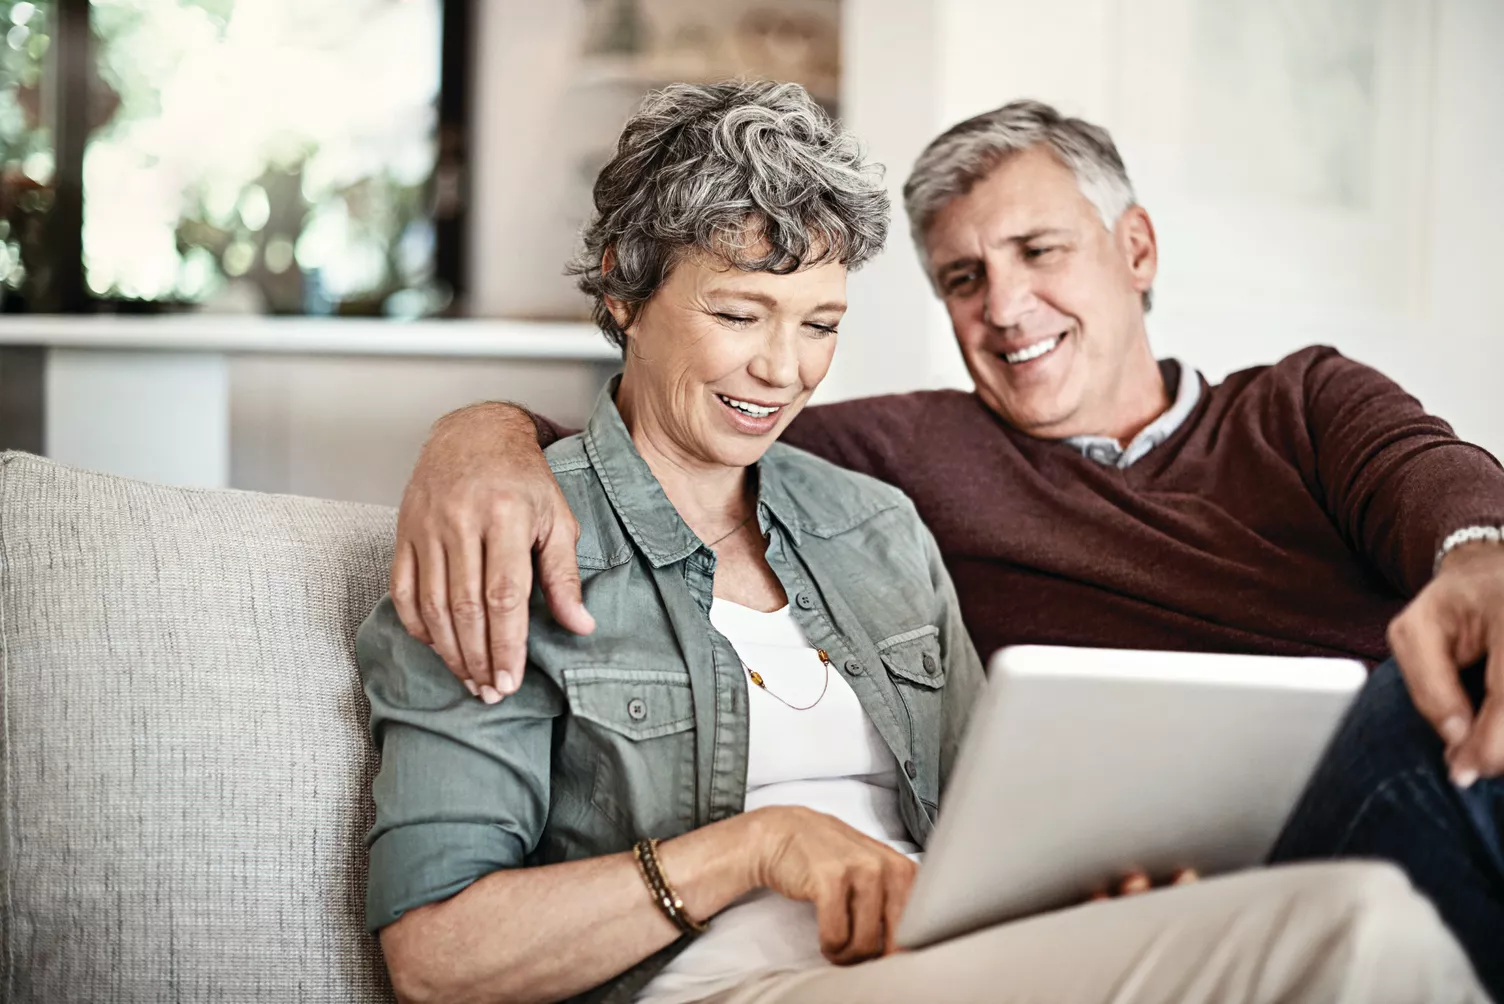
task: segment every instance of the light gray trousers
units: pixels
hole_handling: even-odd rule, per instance
[[[848,967],[764,974],[706,1000],[707,1004],[1121,1004],[1487,1004],[1465,956],[1430,905],[1395,867],[1379,863],[1346,862],[1288,866],[1260,870],[1083,906],[997,926],[935,946]]]

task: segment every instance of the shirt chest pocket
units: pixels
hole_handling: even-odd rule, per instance
[[[942,659],[937,627],[926,625],[883,640],[878,646],[880,656],[909,719],[912,772],[905,767],[920,797],[933,808],[938,803],[941,740],[943,732],[946,672]]]
[[[570,762],[591,765],[591,803],[626,837],[636,839],[646,836],[668,837],[687,830],[693,823],[695,784],[694,704],[689,676],[682,671],[602,667],[565,668],[562,674],[573,723],[569,741],[575,746]]]

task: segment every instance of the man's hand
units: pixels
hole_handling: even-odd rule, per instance
[[[1443,738],[1453,781],[1464,788],[1481,776],[1504,775],[1504,545],[1480,542],[1461,546],[1446,556],[1437,575],[1389,626],[1388,639],[1417,708]],[[1476,715],[1459,679],[1460,670],[1486,658],[1486,698]]]
[[[408,633],[432,647],[474,694],[493,704],[520,687],[525,666],[533,551],[537,549],[540,582],[551,611],[561,625],[579,634],[589,634],[596,625],[583,604],[575,550],[579,528],[537,443],[536,428],[527,412],[507,404],[475,405],[439,420],[420,456],[401,502],[391,577],[393,604]]]

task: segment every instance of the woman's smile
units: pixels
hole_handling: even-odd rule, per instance
[[[719,393],[714,393],[726,422],[736,431],[755,436],[765,435],[775,430],[787,404],[779,404],[748,398],[736,397]]]

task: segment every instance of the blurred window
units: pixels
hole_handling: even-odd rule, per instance
[[[439,155],[441,90],[464,77],[443,38],[466,4],[439,0],[0,0],[0,32],[10,31],[0,52],[0,133],[5,145],[0,199],[6,207],[0,265],[9,309],[55,310],[207,308],[240,312],[419,316],[443,311],[453,296],[458,263],[438,245],[453,242],[455,205],[435,208],[433,181]],[[69,226],[69,198],[77,198],[76,229]],[[26,231],[33,216],[47,222]]]
[[[24,2],[0,2],[0,130],[0,226],[0,286],[9,301],[28,283],[28,264],[36,265],[32,249],[41,245],[45,223],[54,201],[52,185],[55,165],[55,151],[52,131],[43,118],[42,97],[46,83],[46,58],[52,41],[52,4],[46,0]]]

